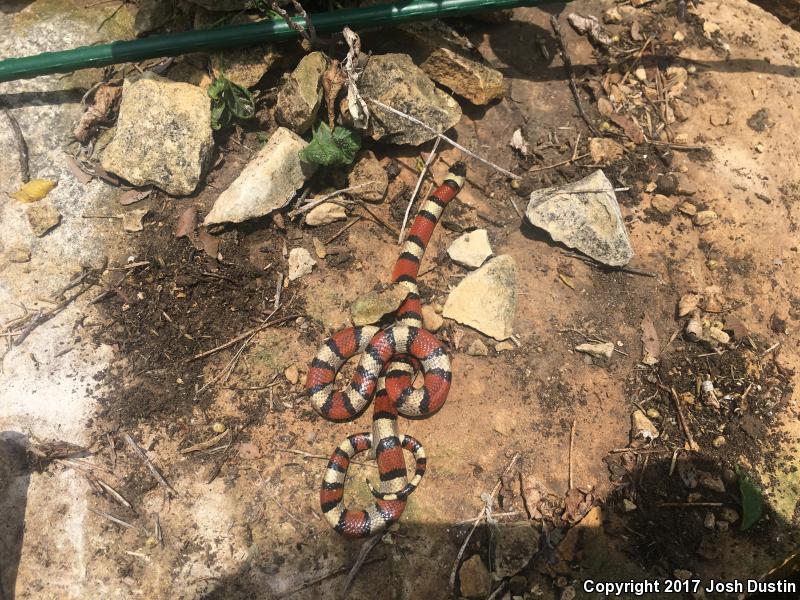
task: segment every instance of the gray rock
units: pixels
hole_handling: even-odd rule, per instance
[[[286,205],[297,191],[316,169],[316,165],[310,165],[301,162],[298,155],[299,151],[307,146],[307,142],[286,128],[278,128],[272,135],[267,143],[242,171],[235,181],[218,197],[212,209],[203,222],[204,225],[226,222],[236,223],[266,215]]]
[[[421,66],[422,70],[436,82],[448,88],[458,95],[477,105],[484,105],[504,96],[505,92],[502,73],[494,69],[462,56],[446,48],[440,48],[433,52]]]
[[[208,166],[214,145],[210,120],[210,100],[203,90],[194,85],[171,81],[148,73],[135,82],[125,81],[118,120],[114,137],[102,153],[101,163],[104,169],[126,179],[137,187],[152,184],[173,195],[188,195],[194,191]]]
[[[134,24],[136,35],[138,36],[158,28],[165,24],[169,21],[173,14],[175,6],[173,2],[166,2],[162,0],[138,0],[137,5],[137,11]]]
[[[465,233],[451,243],[447,250],[449,257],[455,262],[465,267],[474,269],[480,267],[488,257],[493,254],[488,237],[488,232],[484,229],[478,229],[473,231]]]
[[[50,230],[59,225],[61,219],[61,215],[57,208],[48,200],[44,200],[31,204],[27,209],[27,216],[32,232],[38,237],[42,237]]]
[[[359,81],[359,90],[362,96],[373,98],[395,109],[414,117],[441,133],[453,127],[461,118],[461,109],[454,99],[436,87],[429,77],[405,54],[385,54],[371,57]],[[370,103],[371,115],[368,132],[373,139],[389,143],[419,145],[436,137],[432,132],[400,116]]]
[[[496,535],[494,576],[499,579],[512,576],[518,573],[530,560],[539,548],[539,532],[526,522],[498,526]]]
[[[491,590],[491,575],[478,554],[472,556],[461,564],[459,571],[460,592],[462,597],[473,599],[483,599],[487,597]]]
[[[308,250],[302,247],[294,248],[289,252],[288,263],[288,280],[293,281],[303,276],[311,273],[316,262],[311,256]]]
[[[598,170],[583,179],[559,188],[547,188],[532,192],[526,212],[527,219],[535,226],[546,230],[554,240],[576,249],[605,264],[612,266],[625,266],[634,255],[611,182],[607,179],[602,170]]]
[[[363,295],[356,299],[351,306],[351,316],[354,326],[370,325],[376,323],[383,317],[396,311],[408,295],[410,289],[402,284],[394,284],[382,291],[374,291]]]
[[[466,348],[466,353],[471,356],[488,356],[489,351],[487,346],[479,339],[475,338]]]
[[[444,307],[443,316],[469,326],[500,341],[506,339],[512,334],[516,300],[517,271],[515,260],[510,255],[501,255],[487,262],[479,269],[467,275],[449,295]]]
[[[278,95],[275,115],[276,121],[298,133],[303,133],[309,129],[315,120],[323,99],[322,77],[327,67],[327,59],[323,53],[318,51],[307,55],[299,62]]]

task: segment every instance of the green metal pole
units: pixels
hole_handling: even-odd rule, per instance
[[[29,78],[54,73],[68,73],[76,70],[202,51],[207,51],[288,40],[299,35],[282,20],[264,20],[254,23],[155,36],[129,41],[119,41],[104,45],[91,46],[0,61],[0,82]],[[314,14],[312,18],[315,29],[321,33],[336,32],[347,26],[353,29],[391,26],[408,22],[459,16],[474,12],[491,11],[540,4],[550,0],[413,0]],[[304,19],[296,18],[297,23],[304,24]]]

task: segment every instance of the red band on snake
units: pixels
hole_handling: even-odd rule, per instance
[[[435,190],[417,214],[392,274],[392,281],[408,286],[408,294],[395,314],[395,324],[383,329],[373,326],[347,328],[335,334],[324,343],[311,363],[306,382],[306,391],[316,411],[329,421],[340,422],[352,420],[360,414],[374,397],[372,433],[363,433],[350,436],[333,453],[326,469],[320,494],[321,510],[333,528],[347,537],[366,537],[382,531],[400,518],[408,497],[420,483],[426,469],[426,457],[422,445],[411,437],[398,435],[396,421],[399,413],[407,417],[423,417],[435,413],[445,403],[451,382],[450,362],[441,344],[433,334],[422,328],[421,305],[417,285],[419,266],[430,238],[444,209],[462,187],[466,168],[459,162],[453,168],[442,185]],[[380,480],[377,488],[369,484],[376,501],[365,510],[346,509],[343,505],[343,492],[348,467],[353,456],[374,446]],[[360,363],[345,390],[336,390],[333,385],[337,373],[347,359],[361,353]],[[416,461],[415,475],[408,481],[403,450],[411,451]],[[412,385],[414,373],[419,367],[424,375],[424,387],[416,390]]]

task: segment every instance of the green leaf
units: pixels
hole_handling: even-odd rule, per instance
[[[231,81],[225,77],[224,73],[221,73],[208,89],[207,93],[211,100],[211,125],[213,130],[219,130],[229,125],[234,117],[241,120],[251,119],[255,114],[255,100],[249,90]]]
[[[749,529],[752,525],[758,521],[762,514],[763,506],[763,499],[761,490],[747,474],[744,470],[737,466],[736,471],[738,475],[742,506],[742,519],[740,529],[743,531]]]
[[[326,122],[320,122],[314,131],[312,140],[307,147],[300,151],[299,155],[303,162],[325,166],[340,166],[351,164],[361,146],[361,139],[358,133],[339,126],[332,133]]]

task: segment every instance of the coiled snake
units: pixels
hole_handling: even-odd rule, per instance
[[[451,380],[450,361],[438,339],[422,326],[421,305],[417,284],[419,266],[429,240],[444,209],[462,187],[466,171],[463,163],[456,163],[448,174],[444,183],[434,191],[418,213],[393,270],[392,281],[407,286],[408,294],[396,312],[394,324],[384,329],[374,326],[352,327],[336,333],[324,343],[311,363],[306,382],[306,391],[316,411],[326,419],[336,422],[348,421],[359,415],[374,397],[372,431],[348,436],[332,454],[325,472],[320,492],[321,508],[327,520],[335,530],[348,537],[366,537],[382,531],[400,518],[409,496],[420,483],[426,468],[426,457],[422,445],[411,436],[397,435],[397,414],[409,417],[424,417],[436,412],[446,400]],[[367,482],[376,501],[365,510],[348,509],[343,506],[344,486],[349,465],[353,456],[374,446],[380,481],[377,489]],[[348,386],[343,390],[334,390],[335,375],[347,360],[361,352],[360,362]],[[416,461],[414,476],[408,481],[403,450],[411,451]],[[412,384],[415,370],[420,368],[424,375],[424,387],[416,390]]]

